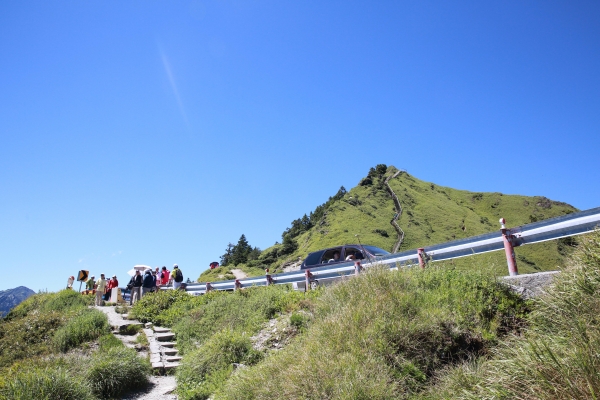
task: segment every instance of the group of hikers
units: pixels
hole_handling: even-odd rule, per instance
[[[132,305],[146,294],[158,291],[161,286],[166,286],[171,285],[176,290],[182,288],[183,279],[183,275],[177,264],[174,264],[172,271],[169,271],[164,265],[161,270],[158,266],[154,271],[147,269],[142,277],[140,270],[135,270],[135,275],[131,278],[127,286],[130,291],[130,298],[129,303]]]
[[[130,292],[129,304],[132,305],[138,300],[146,294],[158,291],[162,287],[172,285],[173,289],[185,289],[183,281],[183,275],[180,268],[175,264],[170,272],[164,265],[161,270],[157,266],[155,270],[147,269],[142,276],[141,270],[136,270],[126,287]],[[86,290],[81,293],[95,293],[95,306],[101,306],[103,300],[107,301],[111,298],[112,288],[118,288],[119,283],[115,274],[111,279],[106,279],[103,272],[98,280],[93,276],[89,277],[85,282],[85,286]],[[74,277],[71,276],[68,280],[67,289],[73,289]]]
[[[102,305],[102,300],[107,301],[110,299],[113,288],[118,288],[119,283],[115,274],[110,279],[106,279],[104,273],[102,273],[97,281],[93,275],[85,281],[86,289],[85,293],[95,293],[95,305],[98,306]],[[68,280],[67,290],[72,288],[74,282],[74,278],[72,275]]]

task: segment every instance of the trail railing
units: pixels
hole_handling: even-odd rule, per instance
[[[505,249],[510,275],[517,275],[518,271],[514,254],[514,247],[583,234],[596,230],[600,225],[600,207],[591,209],[524,225],[510,229],[506,229],[504,219],[500,219],[501,227],[500,232],[494,232],[417,249],[405,251],[367,260],[346,262],[285,273],[225,281],[188,284],[186,288],[187,293],[199,295],[211,290],[236,290],[247,287],[274,284],[292,284],[299,289],[309,289],[326,282],[350,275],[358,274],[361,269],[377,265],[386,265],[393,269],[419,265],[423,268],[427,263],[453,259]]]

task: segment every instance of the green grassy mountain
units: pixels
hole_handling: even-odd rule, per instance
[[[261,275],[265,266],[276,272],[282,272],[283,268],[299,261],[312,251],[332,246],[359,242],[374,245],[392,252],[399,239],[397,230],[391,223],[395,216],[403,238],[398,251],[418,248],[500,230],[498,220],[502,217],[506,219],[508,228],[574,212],[578,210],[568,204],[541,197],[474,192],[445,187],[420,180],[392,166],[378,165],[350,191],[342,189],[307,217],[296,220],[283,234],[283,241],[261,252],[257,259],[236,266],[250,275]],[[573,239],[567,239],[516,248],[518,267],[521,273],[555,269],[564,265],[565,257],[574,243]],[[473,256],[502,276],[507,274],[506,262],[502,252]],[[234,278],[228,272],[234,265],[212,271],[207,271],[200,276],[199,281],[205,281]],[[390,189],[395,193],[401,208],[400,213],[393,199]],[[457,266],[466,265],[462,258],[452,262]]]

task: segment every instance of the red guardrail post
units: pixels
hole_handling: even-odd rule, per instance
[[[236,279],[234,283],[234,291],[235,291],[242,288],[241,282],[237,279]]]
[[[418,254],[417,252],[418,257],[419,265],[421,268],[422,269],[424,269],[426,264],[425,263],[425,255],[424,248],[418,248],[417,250]]]
[[[358,275],[363,268],[360,262],[358,260],[354,262],[355,270],[355,275]]]
[[[509,231],[505,226],[506,221],[503,217],[499,221],[501,225],[501,230],[504,246],[507,262],[510,277],[518,275],[518,270],[513,245],[511,240],[512,236]]]
[[[212,286],[210,282],[206,282],[206,293],[207,293],[212,290],[213,290]]]
[[[305,270],[305,291],[310,290],[310,278],[313,276],[310,270]]]

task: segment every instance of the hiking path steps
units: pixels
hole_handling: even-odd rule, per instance
[[[140,356],[144,357],[149,355],[150,360],[153,370],[161,376],[153,376],[149,378],[150,384],[144,391],[129,394],[123,398],[131,400],[138,399],[159,399],[176,400],[177,396],[173,393],[176,388],[175,376],[164,374],[175,369],[180,365],[181,358],[178,354],[174,340],[176,336],[167,328],[155,327],[150,323],[144,324],[138,321],[127,319],[127,314],[120,314],[115,311],[115,307],[111,306],[100,307],[96,306],[95,308],[105,313],[115,336],[121,340],[126,346],[137,349],[136,342],[137,334],[133,335],[126,335],[129,326],[143,326],[142,330],[148,339],[148,352],[140,351]]]

